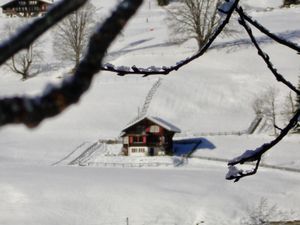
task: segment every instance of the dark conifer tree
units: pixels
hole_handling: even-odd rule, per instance
[[[165,6],[169,4],[169,0],[157,0],[159,6]]]
[[[299,4],[300,2],[299,0],[284,0],[283,2],[283,6],[287,7],[292,4]]]

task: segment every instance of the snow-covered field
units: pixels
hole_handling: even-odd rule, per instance
[[[104,225],[112,224],[119,225],[128,223],[135,225],[180,225],[195,225],[204,221],[204,224],[241,224],[241,218],[247,216],[250,208],[258,204],[261,198],[266,198],[272,207],[275,203],[291,219],[300,219],[300,173],[263,168],[256,175],[234,183],[225,180],[226,163],[191,158],[186,165],[174,167],[172,158],[158,159],[169,166],[145,168],[115,168],[102,166],[104,162],[120,162],[122,159],[97,153],[91,160],[90,167],[66,166],[68,160],[53,166],[74,151],[73,159],[88,146],[100,139],[117,138],[121,131],[137,114],[141,108],[150,89],[160,76],[143,78],[138,76],[119,77],[107,72],[102,72],[94,80],[91,88],[83,97],[79,104],[71,107],[58,117],[44,121],[38,129],[30,130],[21,126],[7,126],[0,129],[0,224],[15,225],[24,224],[41,225],[65,224]],[[256,50],[244,41],[248,37],[242,32],[234,37],[224,37],[218,38],[213,48],[203,57],[191,63],[182,69],[167,76],[162,76],[162,82],[151,102],[148,114],[161,117],[173,123],[181,129],[182,133],[177,138],[202,138],[204,142],[194,154],[198,157],[207,157],[223,159],[230,159],[240,154],[247,149],[252,149],[274,138],[268,130],[252,135],[205,136],[201,137],[201,133],[233,132],[246,130],[255,116],[251,106],[253,100],[271,86],[277,88],[279,95],[279,106],[288,93],[287,89],[275,81],[263,62],[257,55]],[[172,65],[194,53],[197,45],[193,40],[179,45],[172,45],[165,21],[165,10],[156,6],[155,0],[147,0],[108,52],[106,61],[118,65],[139,66]],[[59,83],[71,67],[69,63],[57,61],[52,52],[52,33],[44,36],[47,61],[44,62],[44,71],[38,76],[23,82],[4,67],[0,67],[1,77],[0,95],[4,97],[14,95],[35,95],[41,93],[48,82]],[[300,6],[287,9],[279,8],[281,1],[269,0],[241,0],[249,14],[273,31],[296,43],[300,43]],[[292,83],[297,84],[299,72],[299,56],[292,51],[272,42],[259,33],[255,32],[265,51],[269,53],[274,64]],[[263,160],[264,164],[300,169],[300,135],[291,135],[268,153]],[[92,0],[98,9],[99,17],[105,16],[117,1]],[[0,14],[0,28],[10,19]],[[237,41],[241,43],[238,48],[233,44]],[[117,148],[109,150],[117,154]],[[132,162],[142,161],[133,158]]]

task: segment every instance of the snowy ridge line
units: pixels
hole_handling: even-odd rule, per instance
[[[300,169],[288,167],[284,167],[280,166],[272,165],[262,163],[261,162],[260,167],[266,168],[279,170],[284,171],[300,173]],[[192,156],[189,158],[194,158],[204,160],[219,162],[223,162],[228,163],[229,159],[219,158],[215,157],[197,156]],[[251,163],[247,162],[244,164],[249,165],[255,165],[255,163]]]

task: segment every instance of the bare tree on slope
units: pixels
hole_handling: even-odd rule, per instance
[[[28,78],[36,75],[40,72],[38,64],[43,60],[43,52],[41,49],[41,41],[38,40],[32,44],[26,49],[14,55],[7,61],[5,65],[13,72],[22,76],[22,80],[24,80],[28,79]],[[7,34],[10,35],[14,32],[20,27],[24,25],[24,24],[29,21],[26,19],[26,21],[18,18],[16,18],[6,23],[4,31],[9,33]]]
[[[178,0],[180,2],[172,4],[168,10],[168,21],[171,32],[173,37],[178,40],[183,41],[189,39],[196,39],[199,49],[207,42],[215,28],[219,24],[220,18],[218,14],[218,6],[221,2],[221,0]]]
[[[74,68],[77,68],[86,48],[88,41],[90,35],[95,23],[95,14],[96,8],[91,2],[87,2],[84,6],[67,17],[62,22],[58,24],[54,32],[54,50],[57,56],[62,60],[66,60],[70,61],[74,63]]]
[[[277,89],[271,87],[266,90],[266,92],[257,97],[252,104],[252,107],[257,116],[264,116],[271,125],[272,125],[273,129],[273,134],[277,136],[277,130],[276,126],[277,116],[276,112],[277,108],[276,100],[277,96]]]

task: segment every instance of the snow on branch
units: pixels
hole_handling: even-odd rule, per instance
[[[240,17],[239,22],[245,29],[247,32],[253,44],[256,48],[258,52],[258,55],[261,56],[264,61],[270,70],[276,78],[278,82],[282,82],[284,84],[290,89],[294,91],[297,95],[300,95],[300,90],[299,90],[290,82],[285,79],[281,74],[277,72],[277,70],[273,65],[270,60],[270,58],[260,47],[257,41],[252,32],[252,30],[247,24],[244,17],[243,10],[241,7],[237,7],[236,10],[238,13]]]
[[[229,180],[234,180],[234,183],[238,181],[242,178],[248,176],[254,175],[258,170],[262,156],[266,152],[279,143],[288,133],[291,130],[296,126],[299,120],[300,116],[300,109],[298,109],[293,117],[288,124],[284,129],[280,129],[280,134],[272,141],[268,143],[264,143],[263,145],[259,147],[254,150],[247,150],[241,155],[233,159],[228,162],[228,168],[229,170],[225,178]],[[300,91],[280,74],[277,71],[272,64],[268,55],[262,51],[256,39],[253,34],[251,28],[247,24],[245,15],[241,7],[237,7],[236,10],[240,17],[239,22],[245,29],[249,36],[253,44],[258,51],[258,55],[260,55],[265,62],[272,73],[276,77],[277,81],[284,83],[288,88],[292,90],[299,95]],[[240,164],[249,163],[247,162],[256,162],[256,163],[253,169],[249,170],[238,169],[235,165]],[[273,40],[283,44],[282,40],[281,42],[276,39]],[[287,46],[294,49],[292,46],[286,45]],[[272,38],[272,35],[266,34]]]
[[[258,22],[254,20],[242,10],[240,12],[243,16],[244,19],[255,27],[260,31],[266,35],[268,36],[275,41],[292,49],[300,53],[300,46],[295,43],[292,42],[280,37],[277,35],[271,32],[259,23]]]
[[[228,162],[228,167],[229,171],[226,176],[226,179],[230,180],[234,180],[234,182],[238,182],[241,178],[252,175],[256,173],[258,169],[262,155],[280,142],[288,133],[291,130],[296,126],[300,117],[300,109],[298,109],[298,110],[285,128],[281,130],[280,134],[272,141],[268,143],[266,143],[254,150],[249,150],[245,151],[242,155],[237,157],[233,159]],[[256,160],[256,164],[255,167],[251,170],[245,170],[239,169],[235,166],[238,164],[243,164],[249,162],[255,162]]]
[[[93,76],[100,71],[100,65],[105,53],[107,49],[115,38],[120,32],[130,18],[141,4],[143,0],[125,0],[120,3],[115,11],[111,15],[98,29],[90,38],[89,44],[86,55],[80,63],[72,77],[63,81],[63,83],[58,87],[51,85],[48,86],[43,95],[36,97],[17,97],[1,99],[0,102],[0,126],[12,123],[22,123],[31,128],[37,126],[40,122],[46,118],[52,117],[59,114],[69,106],[77,102],[81,96],[90,86]],[[2,46],[5,50],[9,46],[19,45],[14,41],[25,38],[23,36],[19,37],[19,36],[24,34],[26,37],[24,46],[34,40],[36,37],[26,33],[33,31],[36,35],[43,33],[41,31],[46,29],[50,24],[43,22],[41,27],[39,21],[32,24],[6,44]],[[55,18],[64,17],[58,12],[55,9],[59,11],[57,7],[48,12]],[[75,2],[79,3],[84,1],[66,1],[67,8]],[[6,57],[1,57],[2,61],[11,54],[16,53],[9,50],[9,54],[3,53]],[[54,16],[56,11],[60,16]],[[17,49],[15,46],[11,48]],[[61,5],[63,8],[64,4]]]
[[[158,67],[152,66],[148,68],[139,68],[135,66],[128,67],[120,66],[115,66],[111,64],[104,64],[101,68],[101,70],[108,71],[115,73],[121,76],[133,74],[138,75],[150,76],[151,75],[166,75],[174,71],[178,70],[182,67],[186,65],[205,54],[206,52],[215,40],[220,34],[228,23],[233,13],[235,8],[238,6],[239,0],[226,0],[226,2],[219,7],[220,12],[226,15],[225,19],[224,19],[216,29],[208,41],[197,53],[192,56],[178,62],[174,66],[166,67],[168,66]]]

